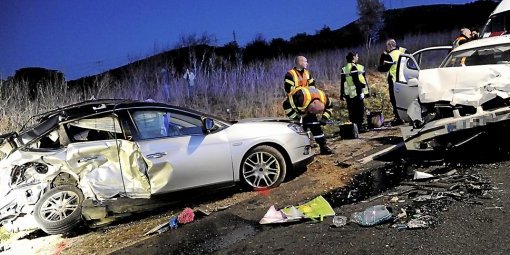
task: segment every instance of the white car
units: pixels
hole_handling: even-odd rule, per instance
[[[149,209],[154,202],[154,196],[205,187],[231,186],[240,183],[251,189],[266,189],[278,186],[289,172],[299,165],[305,165],[312,161],[313,155],[310,144],[310,135],[298,125],[284,121],[259,120],[238,122],[234,124],[200,112],[159,103],[122,100],[94,100],[64,107],[39,115],[35,126],[1,136],[0,149],[0,224],[11,230],[40,228],[50,234],[64,233],[72,229],[83,219],[88,222],[99,223],[116,213],[126,213]],[[114,205],[122,206],[118,211],[112,211]],[[179,195],[171,195],[176,201]]]
[[[471,41],[456,48],[444,59],[438,68],[421,68],[415,54],[411,55],[403,55],[399,58],[395,94],[400,117],[413,125],[401,128],[407,150],[445,150],[457,147],[479,136],[490,126],[503,125],[510,115],[510,50],[510,36],[504,35]],[[426,49],[420,52],[431,52],[448,49],[447,46]]]
[[[484,28],[482,33],[482,37],[484,38],[503,35],[508,33],[510,29],[510,0],[502,0],[491,14]]]

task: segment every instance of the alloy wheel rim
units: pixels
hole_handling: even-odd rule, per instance
[[[79,203],[79,198],[78,194],[72,191],[62,191],[54,194],[47,199],[42,205],[40,211],[40,215],[44,220],[53,222],[60,221],[66,218],[78,209]]]
[[[275,156],[269,153],[265,152],[255,152],[246,158],[243,164],[243,175],[244,179],[247,183],[253,187],[258,188],[267,188],[276,183],[280,175],[281,169],[280,164]]]

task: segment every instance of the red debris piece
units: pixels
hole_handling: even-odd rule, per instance
[[[192,222],[194,219],[195,215],[192,209],[188,208],[186,208],[178,215],[177,219],[180,224],[186,224]]]

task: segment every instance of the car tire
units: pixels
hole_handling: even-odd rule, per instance
[[[36,204],[34,210],[34,217],[40,228],[45,232],[49,234],[60,234],[67,233],[79,224],[81,220],[81,208],[84,197],[80,189],[75,186],[69,185],[62,185],[54,188],[45,193]]]
[[[285,178],[286,172],[286,162],[281,152],[272,146],[264,145],[260,145],[249,150],[244,157],[241,163],[240,172],[240,179],[242,184],[247,188],[254,190],[263,190],[273,188],[279,186]]]

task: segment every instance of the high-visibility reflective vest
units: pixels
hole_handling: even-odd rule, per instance
[[[397,49],[392,50],[389,54],[391,56],[393,63],[389,70],[388,75],[391,75],[392,78],[395,83],[396,77],[397,66],[398,60],[400,55],[405,53],[406,49],[401,47],[400,47]]]
[[[294,84],[292,85],[295,87],[307,87],[313,80],[314,79],[310,79],[310,75],[309,71],[305,69],[303,72],[303,74],[301,74],[294,68],[289,71],[290,72],[293,78],[293,81],[288,83]]]
[[[352,71],[353,64],[352,63],[348,63],[344,68],[342,68],[344,74],[346,78],[346,83],[341,85],[344,86],[344,91],[345,95],[351,97],[349,98],[353,98],[357,96],[356,90],[356,86],[353,80],[353,75],[356,75],[361,83],[365,85],[365,87],[362,92],[365,94],[369,94],[367,83],[364,74],[365,73],[364,66],[358,64],[354,64],[357,70]]]
[[[464,36],[460,36],[458,37],[454,40],[453,45],[452,45],[454,49],[461,45],[461,42],[467,40],[469,40]]]
[[[301,87],[292,91],[289,95],[289,101],[291,106],[301,112],[305,112],[308,106],[312,101],[316,99],[320,100],[323,104],[326,104],[327,99],[325,93],[322,91],[314,87]],[[294,102],[293,94],[300,92],[303,94],[303,98],[302,102]]]

